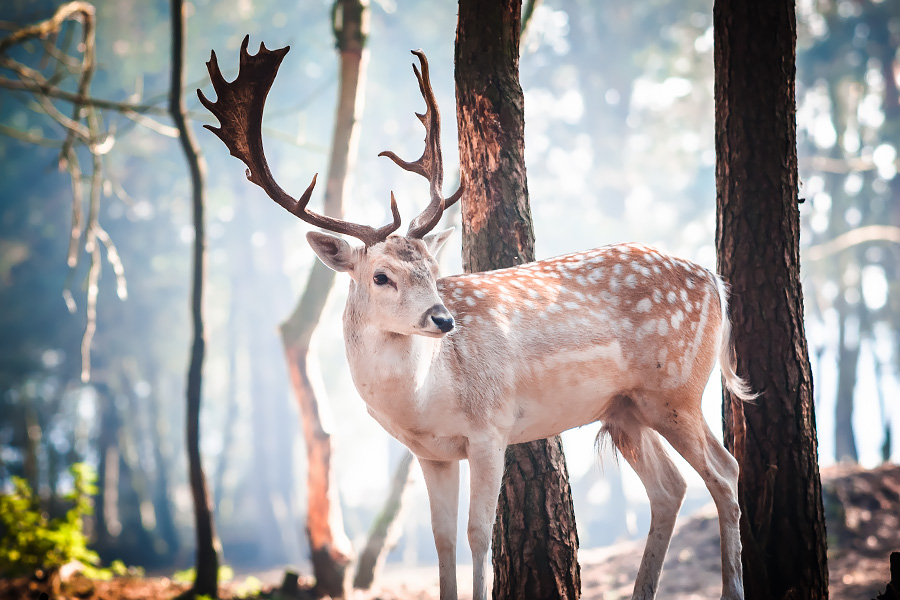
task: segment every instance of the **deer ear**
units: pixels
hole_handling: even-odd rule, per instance
[[[436,254],[454,231],[456,229],[452,227],[440,232],[426,235],[422,238],[432,256],[435,256]]]
[[[352,271],[355,266],[355,258],[353,248],[344,240],[335,236],[315,231],[307,232],[307,239],[312,249],[324,264],[335,271],[340,272],[345,272]]]

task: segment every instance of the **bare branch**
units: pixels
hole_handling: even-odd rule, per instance
[[[853,229],[827,242],[807,248],[804,254],[805,258],[812,261],[817,261],[857,245],[869,242],[886,242],[900,244],[900,227],[884,225],[873,225]]]
[[[31,38],[46,39],[52,35],[58,34],[64,22],[70,20],[76,20],[82,23],[82,58],[80,72],[81,77],[73,101],[72,119],[65,120],[44,94],[38,95],[39,100],[47,113],[66,128],[67,132],[59,154],[59,167],[64,170],[76,136],[85,137],[85,131],[80,123],[83,100],[87,97],[88,91],[95,67],[95,8],[87,2],[75,1],[62,5],[51,18],[33,25],[21,28],[0,41],[0,56],[11,47]],[[38,72],[5,57],[0,64],[13,70],[22,78],[27,78],[39,83],[46,83]]]
[[[70,176],[73,196],[72,207],[72,220],[69,249],[67,255],[67,263],[71,270],[77,268],[79,252],[78,251],[81,239],[81,232],[83,217],[82,207],[83,199],[83,190],[82,175],[77,155],[73,150],[70,150],[69,160],[67,162],[67,166]]]
[[[67,131],[69,135],[75,135],[84,140],[89,140],[89,130],[77,120],[73,120],[61,113],[44,94],[32,92],[44,112],[53,119]],[[11,59],[0,57],[0,66],[12,70],[21,80],[29,80],[36,83],[43,83],[46,81],[39,72]]]
[[[147,116],[132,110],[121,110],[122,115],[138,124],[164,136],[175,138],[179,138],[179,132],[177,128],[159,122]]]
[[[88,275],[86,308],[87,322],[82,340],[82,370],[81,377],[83,382],[90,381],[91,365],[90,347],[96,328],[96,308],[101,268],[101,255],[98,243],[99,220],[99,208],[102,186],[102,156],[96,152],[92,152],[92,169],[90,195],[87,223],[85,233],[85,250],[91,255],[91,262]],[[92,134],[99,134],[99,118],[92,109],[87,117]]]
[[[2,124],[0,124],[0,134],[8,136],[18,140],[42,146],[51,147],[61,147],[61,140],[56,140],[44,137],[38,134],[19,130]]]
[[[93,6],[86,2],[75,1],[60,6],[51,18],[30,26],[19,28],[7,37],[0,40],[0,54],[4,53],[11,47],[31,38],[45,38],[58,31],[64,22],[71,19],[88,20],[93,21],[95,10]]]
[[[64,69],[70,74],[77,74],[80,67],[80,62],[61,49],[56,44],[56,34],[51,40],[42,40],[42,44],[46,54],[45,59],[49,57],[56,60],[57,73],[60,69]]]
[[[81,112],[83,100],[87,95],[95,67],[95,23],[93,6],[85,3],[76,3],[80,5],[84,4],[82,25],[83,25],[82,71],[77,93],[79,100],[74,103],[73,110],[73,120],[79,120]],[[60,153],[60,166],[62,167],[68,155],[68,150],[75,141],[70,132],[66,139]]]
[[[91,263],[88,275],[86,308],[87,321],[82,339],[81,348],[82,367],[81,380],[86,383],[90,381],[91,371],[91,356],[90,351],[94,334],[96,330],[96,308],[99,285],[101,259],[99,247],[95,245],[91,257]]]
[[[824,156],[808,156],[799,158],[799,168],[802,170],[810,170],[828,173],[847,174],[854,172],[860,172],[876,170],[878,168],[871,155],[865,155],[854,157],[839,158]],[[895,159],[893,165],[900,171],[900,159]]]
[[[116,246],[105,230],[101,227],[97,226],[95,230],[96,237],[105,247],[107,251],[107,260],[111,265],[113,269],[117,284],[117,295],[122,300],[127,300],[127,283],[124,273],[124,266],[118,253]]]
[[[102,121],[97,109],[108,108],[117,110],[128,118],[165,135],[171,135],[173,129],[139,113],[155,111],[165,115],[163,110],[154,106],[109,102],[91,98],[88,92],[95,67],[95,8],[86,2],[75,1],[62,5],[51,18],[30,26],[20,28],[0,41],[0,66],[14,73],[19,81],[0,76],[0,87],[31,93],[38,103],[31,108],[47,115],[64,129],[64,140],[53,140],[0,125],[0,133],[33,143],[59,147],[59,167],[69,173],[72,187],[72,217],[67,262],[70,270],[62,293],[70,312],[77,309],[69,286],[78,266],[81,247],[90,257],[86,286],[86,323],[81,343],[82,368],[81,379],[86,382],[91,377],[91,346],[96,329],[97,305],[102,264],[102,244],[116,277],[118,296],[123,299],[128,297],[123,265],[115,245],[99,223],[100,203],[104,181],[102,156],[111,150],[116,140],[111,131],[101,132]],[[4,55],[12,47],[33,38],[40,39],[44,50],[40,68],[46,69],[49,59],[55,60],[54,73],[48,77],[39,71]],[[92,155],[89,198],[86,223],[83,213],[84,193],[84,177],[75,148],[76,143],[82,143]],[[81,22],[80,61],[67,52],[73,40],[73,28],[66,28],[63,36],[59,35],[65,22],[71,20]],[[70,75],[78,77],[77,91],[73,93],[62,90],[56,86]],[[64,114],[53,104],[52,97],[72,104],[71,117]]]

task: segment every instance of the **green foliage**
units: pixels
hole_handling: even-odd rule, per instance
[[[92,468],[85,464],[75,464],[70,469],[74,482],[72,491],[63,498],[73,504],[63,518],[49,519],[40,506],[39,499],[24,479],[13,477],[13,492],[0,496],[0,526],[2,530],[0,537],[0,573],[7,575],[26,575],[38,569],[54,570],[71,561],[78,561],[86,565],[85,573],[90,576],[103,576],[103,572],[95,567],[100,563],[97,554],[87,547],[87,539],[83,530],[84,517],[92,513],[91,496],[96,493],[96,475]]]
[[[108,570],[111,575],[116,576],[143,577],[145,573],[144,568],[139,566],[126,566],[124,562],[120,560],[115,560],[110,563]]]
[[[244,598],[255,597],[259,595],[262,589],[262,582],[257,578],[253,576],[248,576],[243,582],[235,587],[234,592],[237,598]]]
[[[184,570],[175,572],[172,577],[175,582],[182,583],[193,583],[196,578],[196,571],[194,567],[192,567]],[[220,565],[218,572],[218,582],[227,582],[234,578],[234,572],[233,568],[227,565]]]

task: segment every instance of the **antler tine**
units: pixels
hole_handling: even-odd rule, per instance
[[[219,68],[216,55],[212,52],[207,67],[217,98],[215,102],[209,101],[198,88],[198,96],[201,102],[219,121],[220,127],[204,125],[225,143],[231,154],[246,164],[246,177],[260,187],[279,205],[306,222],[326,230],[349,235],[360,240],[368,247],[383,240],[400,226],[399,212],[392,198],[392,223],[377,229],[314,213],[307,208],[317,177],[313,177],[312,181],[299,200],[294,199],[279,186],[272,175],[265,157],[261,133],[263,112],[267,95],[273,83],[280,65],[290,47],[268,50],[262,42],[256,55],[250,55],[247,50],[250,35],[243,39],[240,50],[239,73],[235,80],[229,83],[224,79]]]
[[[393,151],[383,151],[378,156],[386,156],[403,169],[420,175],[429,180],[431,200],[427,208],[411,222],[407,235],[414,238],[421,238],[433,228],[440,219],[444,209],[458,200],[464,191],[463,184],[447,201],[442,197],[443,167],[440,140],[440,114],[430,81],[428,62],[423,50],[413,50],[412,54],[418,57],[421,65],[421,70],[413,63],[413,69],[418,82],[420,91],[426,103],[425,114],[415,113],[426,129],[425,146],[423,153],[418,160],[411,162],[400,159]]]

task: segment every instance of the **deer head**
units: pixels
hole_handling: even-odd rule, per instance
[[[325,265],[339,272],[347,272],[353,280],[348,306],[352,313],[386,331],[405,335],[416,334],[439,338],[454,328],[454,320],[437,293],[438,268],[433,256],[452,230],[430,235],[445,210],[462,196],[464,184],[449,198],[442,197],[443,169],[440,142],[440,116],[430,81],[427,60],[422,50],[412,51],[420,60],[421,70],[412,65],[427,107],[425,113],[416,115],[426,128],[425,150],[418,160],[408,163],[389,150],[382,153],[404,169],[421,175],[429,180],[431,200],[427,208],[412,221],[406,236],[390,235],[400,227],[400,215],[392,192],[391,199],[392,223],[377,229],[314,213],[307,207],[316,182],[316,176],[297,201],[276,183],[265,158],[261,130],[265,100],[289,47],[269,51],[262,43],[256,56],[247,52],[249,36],[245,36],[241,46],[239,74],[233,82],[227,82],[222,75],[214,51],[207,66],[217,98],[213,103],[198,90],[200,101],[219,121],[220,127],[204,126],[218,136],[235,156],[245,163],[247,178],[260,187],[279,205],[306,222],[331,232],[350,235],[364,242],[362,247],[353,247],[341,238],[321,232],[309,232],[307,238],[313,250]]]

